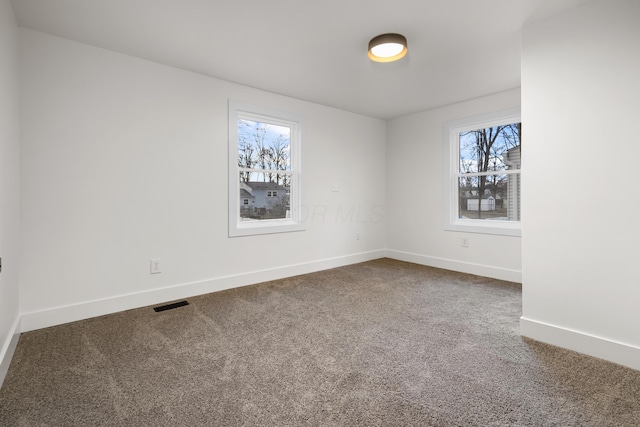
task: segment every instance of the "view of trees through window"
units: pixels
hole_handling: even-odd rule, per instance
[[[291,185],[291,128],[281,125],[246,119],[238,119],[238,163],[240,174],[240,217],[244,220],[261,220],[285,218],[289,218],[289,205]]]
[[[511,221],[520,221],[520,179],[521,157],[521,123],[512,123],[504,125],[466,131],[459,133],[459,167],[458,180],[459,218],[468,219],[487,219]]]

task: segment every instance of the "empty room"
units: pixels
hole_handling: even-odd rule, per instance
[[[372,1],[75,0],[0,0],[0,425],[213,425],[640,426],[640,272],[636,266],[640,225],[635,219],[640,141],[633,127],[640,117],[640,8],[639,0],[434,0]]]

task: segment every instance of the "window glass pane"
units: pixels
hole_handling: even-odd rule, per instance
[[[504,125],[480,129],[459,132],[459,173],[470,173],[505,170],[510,169],[520,169],[521,126],[520,122]]]
[[[451,231],[516,236],[521,236],[520,205],[521,135],[521,116],[519,106],[499,111],[460,119],[445,123],[444,141],[446,153],[450,154],[446,168],[451,180],[445,180],[445,229]]]
[[[252,172],[240,172],[240,176],[239,187],[240,195],[239,199],[243,201],[240,207],[239,213],[241,221],[260,220],[268,220],[290,218],[290,184],[284,185],[282,183],[291,183],[291,174],[282,174],[283,176],[279,183],[275,181],[270,181],[265,178],[267,174]],[[248,199],[248,203],[243,202]]]
[[[228,155],[229,169],[228,216],[230,237],[234,237],[300,231],[305,229],[301,216],[303,196],[300,186],[301,172],[301,160],[302,118],[291,113],[229,100],[229,146]]]
[[[279,125],[245,119],[238,119],[238,166],[251,169],[280,170],[291,170],[290,150],[291,144],[291,128]],[[277,182],[281,179],[270,172],[266,180]]]
[[[482,176],[472,175],[460,177],[458,181],[458,192],[459,196],[458,211],[458,219],[478,219],[510,221],[520,221],[520,173],[513,174],[506,174]]]

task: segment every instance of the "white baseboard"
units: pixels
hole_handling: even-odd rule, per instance
[[[23,313],[21,315],[21,327],[22,332],[43,328],[117,312],[161,303],[173,300],[264,282],[367,261],[384,257],[384,250],[361,253],[292,265],[214,278],[197,282],[185,283],[159,289],[120,295],[104,299],[83,302],[76,304]]]
[[[20,318],[18,317],[14,322],[5,341],[0,349],[0,387],[1,387],[7,373],[15,350],[17,346],[21,331]]]
[[[523,316],[520,320],[520,332],[522,336],[553,345],[609,361],[638,370],[640,370],[640,348],[631,345],[618,342],[586,333],[565,328],[526,318]]]
[[[503,280],[518,283],[522,283],[522,274],[520,270],[514,270],[479,264],[469,263],[460,261],[441,258],[400,251],[394,250],[386,250],[385,253],[388,258],[439,268]]]

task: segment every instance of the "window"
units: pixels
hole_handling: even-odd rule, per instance
[[[520,236],[521,122],[519,108],[447,123],[444,129],[445,151],[447,158],[445,198],[446,198],[445,226],[446,230]]]
[[[236,102],[229,101],[229,237],[295,231],[302,230],[301,213],[302,202],[300,168],[301,158],[301,120],[292,114]],[[279,193],[286,194],[286,197],[278,197]]]

